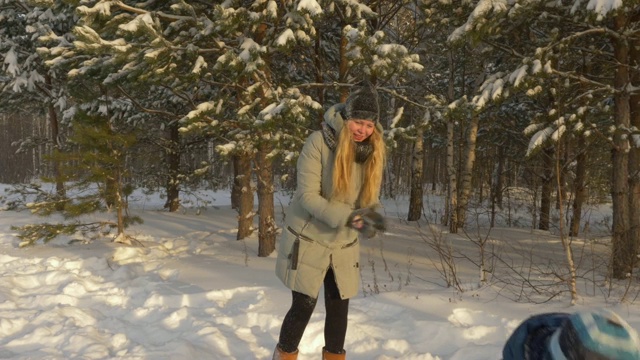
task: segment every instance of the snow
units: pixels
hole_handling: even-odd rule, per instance
[[[608,12],[615,10],[621,7],[624,3],[620,0],[590,0],[587,5],[586,8],[593,11],[598,14],[598,19],[601,20],[606,16]]]
[[[145,13],[135,17],[134,19],[129,22],[125,24],[121,24],[118,26],[121,30],[134,33],[138,30],[140,26],[146,26],[150,28],[153,26],[153,19],[149,13]]]
[[[393,117],[390,121],[389,129],[393,129],[395,128],[402,117],[404,113],[404,107],[399,107],[396,111],[395,115]]]
[[[12,76],[17,76],[19,72],[19,67],[17,63],[17,56],[15,52],[13,46],[5,55],[3,64],[6,66],[5,71],[9,74],[14,75]]]
[[[302,0],[298,3],[297,7],[297,11],[306,11],[313,16],[315,16],[319,15],[323,13],[321,6],[318,4],[316,0]]]
[[[290,292],[274,275],[276,255],[257,257],[258,243],[256,233],[243,241],[236,241],[237,214],[230,208],[229,192],[196,191],[198,198],[184,195],[182,211],[173,213],[161,211],[165,200],[156,194],[134,193],[130,198],[130,211],[144,219],[144,223],[127,229],[140,246],[130,246],[76,236],[26,248],[17,248],[18,241],[11,227],[41,221],[25,212],[3,210],[0,222],[0,358],[27,359],[270,359],[277,340],[281,323],[290,303]],[[620,314],[636,328],[640,325],[640,309],[633,303],[619,303],[598,290],[589,293],[581,288],[584,295],[576,306],[570,306],[566,294],[542,303],[517,302],[505,295],[507,287],[478,286],[477,269],[460,262],[458,270],[465,292],[445,287],[422,235],[438,227],[426,223],[406,222],[407,199],[383,200],[390,227],[386,234],[362,242],[362,292],[351,300],[346,345],[349,360],[419,359],[482,360],[499,360],[503,343],[520,321],[532,314],[549,311],[574,311],[591,308],[606,307]],[[562,259],[561,245],[554,234],[527,229],[497,228],[491,234],[492,242],[529,243],[532,251],[546,252],[548,262],[555,255]],[[300,359],[319,358],[323,342],[324,302],[320,300],[300,345]],[[439,196],[430,194],[425,197],[425,207],[435,214],[442,205]],[[603,219],[610,215],[609,206],[590,209],[591,217]],[[474,247],[464,235],[447,238],[459,246]],[[276,203],[286,207],[289,197],[277,192]]]
[[[240,47],[243,51],[237,56],[244,61],[244,62],[249,63],[251,59],[251,53],[260,50],[260,45],[256,43],[252,38],[246,37]]]
[[[105,2],[99,2],[94,6],[90,8],[83,5],[78,7],[76,11],[81,14],[88,15],[97,14],[103,16],[111,16],[111,8],[112,2],[107,1]]]
[[[202,116],[203,114],[211,111],[215,109],[216,109],[216,103],[212,102],[204,102],[197,105],[195,110],[190,111],[187,115],[180,119],[180,122],[185,122],[192,119]]]
[[[290,41],[295,41],[295,37],[292,30],[290,29],[285,29],[281,35],[277,37],[276,42],[275,40],[276,45],[280,46],[284,46]]]
[[[271,0],[269,1],[268,2],[265,11],[266,16],[273,19],[277,17],[277,13],[278,9],[277,10],[277,5],[276,1]]]
[[[480,0],[477,4],[472,12],[469,16],[465,24],[455,29],[451,34],[448,39],[449,42],[455,42],[460,40],[466,33],[474,28],[477,22],[481,22],[485,19],[488,18],[491,11],[499,13],[505,11],[507,8],[507,2],[503,0]]]
[[[523,79],[526,75],[527,74],[528,66],[524,65],[520,67],[509,76],[509,81],[514,84],[515,87],[518,87]]]
[[[216,147],[216,151],[218,151],[221,155],[225,156],[232,152],[232,151],[236,149],[236,144],[233,142],[230,143],[222,145],[217,145]]]
[[[531,137],[528,147],[527,152],[525,156],[529,156],[533,150],[539,148],[554,132],[554,128],[548,127],[539,131]]]
[[[192,73],[196,74],[200,74],[202,70],[202,69],[207,67],[207,64],[203,56],[198,56],[193,68]]]

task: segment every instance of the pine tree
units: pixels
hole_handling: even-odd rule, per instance
[[[0,107],[6,110],[29,111],[46,116],[50,129],[49,140],[49,153],[55,153],[64,150],[65,123],[61,115],[67,109],[68,101],[64,74],[51,69],[44,64],[44,60],[37,52],[38,47],[69,43],[72,38],[70,31],[75,24],[74,9],[59,2],[1,0],[0,5],[0,53],[4,57],[0,79]],[[63,183],[57,182],[56,191],[59,197],[65,197],[66,190]],[[40,143],[38,139],[28,138],[23,140],[23,148]],[[55,177],[60,178],[59,171],[60,164],[54,160],[52,164],[52,171]]]
[[[14,228],[19,231],[18,237],[22,240],[20,246],[32,245],[41,240],[47,242],[61,235],[73,235],[77,232],[82,233],[82,237],[96,238],[107,236],[114,228],[113,241],[131,245],[133,239],[125,234],[125,229],[129,224],[142,222],[140,218],[128,215],[126,198],[132,190],[126,183],[128,175],[126,163],[131,149],[137,141],[134,133],[123,133],[118,130],[118,124],[106,116],[93,116],[81,112],[74,115],[73,132],[69,139],[72,149],[68,152],[59,154],[64,165],[61,169],[62,180],[68,183],[68,191],[74,195],[63,199],[47,196],[26,205],[34,214],[42,216],[51,216],[60,202],[64,203],[62,214],[66,221],[58,223],[42,223]],[[94,220],[90,214],[114,209],[115,220]]]
[[[633,4],[605,3],[594,6],[590,3],[571,4],[549,3],[503,4],[492,6],[489,2],[480,1],[463,26],[459,27],[453,36],[479,39],[521,63],[506,72],[495,73],[483,84],[484,100],[497,91],[504,92],[509,89],[526,94],[532,98],[547,96],[552,98],[545,110],[553,130],[535,133],[539,140],[545,135],[559,145],[565,131],[588,134],[599,134],[608,139],[612,153],[612,171],[613,179],[611,191],[613,203],[612,272],[615,278],[627,277],[636,262],[638,235],[633,230],[639,221],[630,210],[638,208],[638,198],[630,189],[635,181],[628,170],[636,165],[629,162],[629,153],[636,153],[629,138],[635,131],[631,126],[631,109],[636,106],[631,90],[635,72],[628,72],[633,61],[629,46],[636,36]],[[518,43],[504,40],[517,35],[529,40]],[[564,94],[571,94],[566,101],[559,101]],[[536,141],[531,146],[543,145],[543,141]],[[504,44],[521,44],[516,47]],[[608,118],[614,121],[599,121]]]

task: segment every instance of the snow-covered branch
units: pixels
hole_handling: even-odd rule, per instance
[[[136,101],[134,97],[129,94],[126,90],[119,85],[117,87],[122,93],[124,95],[137,107],[143,111],[150,114],[162,115],[166,116],[170,118],[176,118],[178,117],[174,114],[169,112],[159,110],[149,109],[145,107],[137,101]]]
[[[191,17],[169,14],[159,11],[152,13],[156,15],[161,19],[169,21],[188,20],[195,20]],[[120,1],[118,1],[113,4],[124,10],[132,12],[138,14],[147,14],[151,12],[138,8],[127,5]]]

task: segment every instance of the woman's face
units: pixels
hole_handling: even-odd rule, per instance
[[[373,121],[360,119],[351,119],[347,121],[348,130],[349,129],[353,137],[354,141],[361,142],[369,138],[373,132],[375,128],[375,124]]]

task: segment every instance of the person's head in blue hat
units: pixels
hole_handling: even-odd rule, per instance
[[[582,311],[570,315],[563,325],[555,331],[549,342],[549,350],[554,360],[635,360],[640,359],[640,354],[637,334],[628,323],[612,311],[604,310],[597,311]]]
[[[503,360],[640,360],[640,342],[636,331],[623,319],[614,312],[607,310],[595,310],[593,311],[582,311],[571,314],[563,313],[548,313],[532,316],[519,325],[509,338],[503,349]]]

